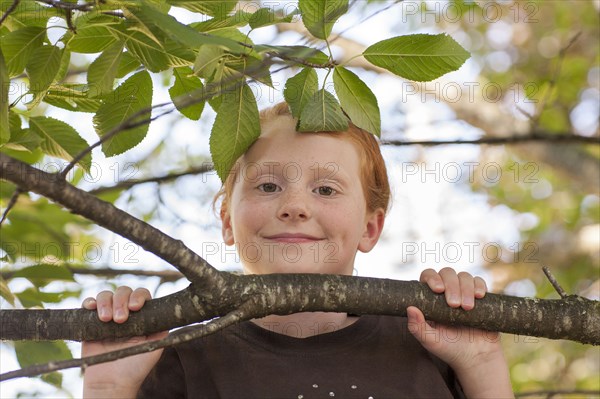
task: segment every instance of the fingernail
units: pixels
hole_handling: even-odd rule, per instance
[[[107,307],[102,307],[99,312],[100,318],[105,319],[110,317],[110,312]]]
[[[115,313],[115,319],[119,319],[120,320],[125,318],[125,313],[123,309],[117,309]]]
[[[451,294],[449,298],[449,302],[454,305],[456,305],[460,304],[460,300],[459,296],[455,294]]]

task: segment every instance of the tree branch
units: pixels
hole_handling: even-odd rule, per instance
[[[216,270],[203,259],[188,248],[181,241],[173,239],[161,231],[117,208],[113,205],[83,191],[67,183],[60,175],[48,173],[32,167],[5,154],[0,152],[0,178],[10,181],[25,191],[30,191],[48,198],[58,203],[76,213],[128,239],[160,257],[181,271],[189,280],[198,284],[213,284],[222,285],[226,283],[226,275]]]
[[[1,218],[0,219],[0,228],[8,216],[9,211],[15,206],[20,195],[23,191],[18,187],[17,187],[10,198],[6,208],[3,213]]]
[[[435,140],[413,141],[401,141],[395,140],[387,141],[383,140],[383,144],[387,145],[402,146],[413,145],[434,146],[438,145],[459,144],[494,145],[514,144],[518,144],[530,142],[539,142],[585,144],[589,144],[600,145],[600,136],[593,136],[589,137],[571,134],[554,134],[542,132],[535,132],[525,135],[517,135],[502,137],[486,137],[470,140]]]
[[[8,8],[5,13],[4,13],[0,19],[0,27],[3,23],[8,17],[17,7],[20,2],[20,0],[13,0],[13,3]]]
[[[178,271],[170,270],[150,271],[134,269],[116,269],[107,267],[99,268],[80,267],[69,265],[64,265],[65,268],[74,274],[83,275],[90,275],[102,277],[115,277],[125,275],[131,275],[143,277],[158,277],[165,282],[171,282],[179,280],[186,277]],[[18,272],[18,270],[13,271],[1,271],[0,275],[3,279],[8,280],[14,277],[14,274]]]
[[[76,367],[80,367],[84,370],[88,367],[98,364],[116,360],[122,358],[144,353],[151,352],[158,349],[186,342],[209,335],[238,322],[247,319],[247,304],[242,304],[239,308],[231,312],[224,316],[205,324],[184,328],[171,333],[164,339],[153,341],[119,350],[82,358],[78,359],[72,359],[35,365],[18,370],[0,374],[0,382],[11,379],[23,377],[30,377],[55,371]]]
[[[577,144],[587,144],[600,145],[600,137],[589,137],[570,134],[554,134],[539,132],[539,133],[527,135],[518,135],[503,137],[487,137],[471,140],[440,140],[412,141],[383,140],[381,145],[399,146],[420,145],[427,146],[468,144],[473,145],[502,145],[521,144],[531,142],[541,142]],[[213,171],[212,164],[207,164],[197,167],[191,168],[186,171],[161,176],[138,179],[125,180],[112,186],[105,186],[94,189],[88,191],[89,194],[98,195],[117,190],[122,190],[130,188],[140,184],[153,183],[164,183],[173,181],[181,177],[206,173]]]
[[[444,295],[434,293],[424,284],[414,281],[402,281],[350,276],[307,274],[274,274],[270,275],[231,275],[227,287],[192,285],[174,294],[147,302],[142,311],[132,312],[127,322],[122,324],[101,322],[94,311],[83,309],[53,310],[0,310],[0,339],[15,340],[94,340],[145,335],[207,320],[227,314],[252,298],[256,300],[249,312],[251,319],[273,314],[285,315],[294,313],[319,311],[405,316],[407,306],[418,306],[429,320],[452,325],[461,325],[480,329],[555,339],[565,339],[596,345],[600,345],[600,302],[572,295],[558,300],[515,297],[490,293],[476,302],[475,309],[468,311],[447,307]]]
[[[177,173],[172,173],[163,176],[151,177],[144,179],[131,179],[122,181],[112,186],[99,187],[88,191],[89,194],[98,195],[117,190],[124,190],[140,184],[153,183],[165,183],[173,181],[181,177],[206,173],[214,170],[212,163],[207,163],[197,167],[191,168],[185,171]]]

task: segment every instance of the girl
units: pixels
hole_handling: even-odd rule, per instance
[[[444,398],[457,397],[484,398],[513,398],[507,367],[497,335],[471,329],[428,324],[419,308],[408,307],[408,318],[381,316],[356,316],[343,313],[306,312],[283,316],[272,315],[227,328],[208,337],[171,348],[88,368],[84,377],[84,397],[90,397],[286,398],[338,397],[349,398]],[[352,275],[357,251],[368,252],[376,245],[383,228],[390,192],[385,165],[375,136],[351,124],[346,132],[299,133],[287,105],[282,103],[261,113],[261,136],[236,163],[218,196],[222,199],[220,214],[224,243],[236,246],[245,273],[319,273]],[[485,281],[445,267],[438,273],[428,268],[420,277],[435,293],[444,293],[449,306],[471,310],[486,291]],[[121,323],[127,320],[129,311],[138,311],[150,297],[148,290],[120,287],[114,294],[106,291],[84,301],[84,308],[97,311],[100,320]],[[130,342],[85,342],[82,353],[87,356],[128,346]],[[134,340],[157,339],[167,333]]]

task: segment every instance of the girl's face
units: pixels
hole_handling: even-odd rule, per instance
[[[261,136],[241,159],[238,175],[227,209],[222,215],[224,241],[228,245],[236,245],[246,273],[255,274],[278,273],[309,273],[352,274],[356,251],[369,252],[376,243],[383,227],[384,215],[383,209],[368,213],[360,177],[360,162],[358,149],[348,141],[320,134],[300,133],[295,132],[295,122],[290,116],[280,116],[264,124]]]

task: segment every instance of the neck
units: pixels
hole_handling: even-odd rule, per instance
[[[320,334],[333,332],[346,327],[354,323],[358,317],[349,316],[345,313],[319,312],[304,312],[284,316],[270,315],[263,318],[252,320],[254,323],[263,328],[273,332],[297,338],[305,338]]]

